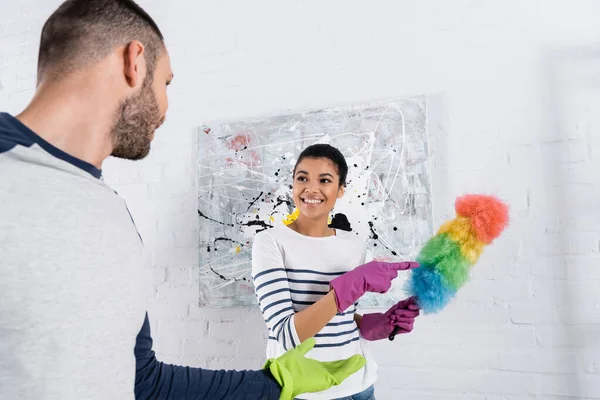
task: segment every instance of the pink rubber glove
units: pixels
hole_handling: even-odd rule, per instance
[[[370,261],[334,279],[330,282],[330,286],[334,289],[337,307],[340,313],[347,309],[359,299],[363,295],[367,292],[386,293],[391,286],[391,281],[398,277],[398,271],[419,268],[419,263],[415,262],[394,262]]]
[[[373,313],[363,315],[360,325],[360,332],[362,337],[371,341],[384,339],[389,337],[395,327],[400,328],[398,334],[408,333],[412,331],[415,318],[419,315],[419,309],[413,296],[397,303],[384,313]]]

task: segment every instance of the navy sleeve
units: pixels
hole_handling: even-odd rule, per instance
[[[134,351],[136,359],[135,396],[137,400],[192,399],[196,400],[205,399],[216,400],[220,399],[261,400],[278,400],[280,396],[280,387],[268,371],[239,371],[211,370],[171,365],[160,362],[156,359],[152,346],[152,341],[149,321],[147,313],[142,328],[137,337]]]

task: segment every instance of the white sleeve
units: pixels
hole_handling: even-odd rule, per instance
[[[361,263],[365,264],[371,261],[373,261],[373,255],[371,251],[365,246],[365,253],[363,257],[363,262]]]
[[[287,275],[284,265],[283,256],[276,242],[269,233],[265,232],[255,236],[252,248],[252,277],[258,302],[271,336],[276,338],[286,351],[295,347],[301,343],[295,328],[294,317],[295,313],[292,306],[291,294]]]

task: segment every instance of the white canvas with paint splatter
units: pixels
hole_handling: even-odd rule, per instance
[[[433,235],[430,171],[428,161],[428,136],[425,97],[416,97],[368,104],[308,111],[204,126],[199,129],[199,191],[198,196],[200,305],[221,307],[244,306],[256,304],[250,272],[252,240],[256,232],[279,225],[295,210],[291,196],[292,170],[298,155],[307,146],[316,143],[329,143],[339,149],[346,157],[349,168],[347,192],[336,204],[333,214],[340,214],[346,217],[352,231],[369,237],[368,245],[375,257],[413,261],[422,246]],[[366,295],[361,301],[361,306],[388,306],[403,297],[402,282],[406,274],[402,274],[386,295]]]

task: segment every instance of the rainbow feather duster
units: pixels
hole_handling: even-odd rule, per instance
[[[420,267],[411,271],[411,275],[407,283],[407,290],[410,295],[416,297],[417,304],[424,313],[434,313],[443,309],[456,294],[458,290],[468,281],[470,268],[477,262],[485,246],[490,244],[502,233],[508,222],[508,207],[494,196],[482,195],[464,195],[455,201],[456,218],[442,225],[435,236],[429,239],[415,260],[420,263]]]

